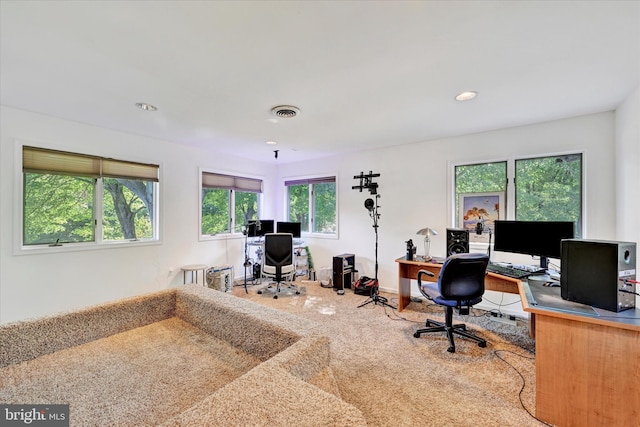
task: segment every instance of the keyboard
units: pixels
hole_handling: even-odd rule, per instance
[[[546,271],[540,268],[530,267],[520,268],[512,266],[508,266],[497,264],[489,264],[486,271],[517,279],[525,278],[531,275],[536,274],[544,273]]]

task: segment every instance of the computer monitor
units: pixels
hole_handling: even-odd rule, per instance
[[[274,220],[265,220],[259,219],[261,220],[252,220],[248,222],[247,236],[252,237],[263,236],[267,233],[274,233]]]
[[[278,233],[291,233],[295,239],[301,237],[301,222],[277,222],[276,227]]]
[[[561,258],[561,241],[565,239],[570,239],[574,238],[574,223],[569,221],[520,221],[496,220],[494,223],[494,250],[497,251],[522,254],[540,257],[540,268],[548,268],[548,258]]]

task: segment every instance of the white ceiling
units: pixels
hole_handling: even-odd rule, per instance
[[[3,105],[192,146],[233,153],[248,158],[275,162],[272,150],[280,149],[279,162],[299,161],[347,151],[409,143],[612,110],[640,83],[640,1],[228,1],[0,1],[1,101]],[[302,113],[294,119],[276,119],[269,110],[280,103],[298,106]],[[477,99],[463,104],[453,99],[462,90],[479,91]],[[133,105],[141,100],[159,107],[157,112],[144,112]],[[279,142],[275,148],[264,143],[269,139]]]

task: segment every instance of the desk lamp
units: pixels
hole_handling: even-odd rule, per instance
[[[425,261],[429,261],[431,258],[429,254],[430,246],[430,237],[438,234],[435,230],[428,227],[425,227],[425,228],[418,230],[416,234],[425,236],[424,237],[425,256]]]

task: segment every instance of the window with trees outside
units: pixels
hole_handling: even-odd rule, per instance
[[[337,233],[336,177],[323,177],[321,178],[303,179],[291,180],[285,181],[287,199],[288,217],[288,221],[301,223],[301,232],[324,234],[329,235]]]
[[[23,208],[22,241],[24,246],[54,246],[79,243],[99,243],[150,240],[158,240],[157,199],[159,166],[33,147],[23,146],[22,152],[23,166]]]
[[[458,221],[459,210],[457,206],[460,194],[469,193],[500,192],[507,193],[508,182],[513,183],[515,200],[507,202],[505,219],[536,221],[574,221],[576,238],[580,238],[582,234],[583,213],[582,202],[583,198],[582,189],[582,153],[571,154],[515,159],[508,169],[509,161],[505,161],[477,164],[455,166],[456,225]],[[513,178],[508,176],[507,170],[513,170]]]
[[[249,221],[259,219],[259,197],[262,192],[262,180],[244,177],[221,174],[210,172],[202,172],[201,184],[202,188],[201,195],[201,236],[208,236],[220,234],[241,233],[241,228]]]

